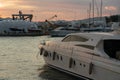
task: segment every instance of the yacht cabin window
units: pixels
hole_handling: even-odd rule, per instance
[[[95,47],[90,45],[82,45],[79,44],[75,46],[83,47],[89,49],[94,50]]]
[[[66,37],[62,40],[62,42],[66,42],[75,41],[85,42],[89,40],[88,39],[80,36],[74,35],[70,35]]]
[[[103,47],[104,45],[104,50],[107,55],[112,58],[120,60],[120,40],[104,40],[104,44]]]

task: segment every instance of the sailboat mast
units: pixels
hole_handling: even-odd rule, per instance
[[[91,2],[89,5],[89,18],[91,18]]]
[[[93,26],[94,24],[94,0],[92,0],[93,6]]]
[[[101,21],[102,19],[102,8],[103,4],[102,0],[101,1],[100,13]]]
[[[89,17],[89,26],[90,28],[90,24],[91,14],[91,3],[90,1],[88,13]]]

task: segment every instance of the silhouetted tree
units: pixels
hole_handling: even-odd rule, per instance
[[[111,22],[116,22],[120,21],[120,15],[114,15],[110,16],[110,19],[113,21]]]

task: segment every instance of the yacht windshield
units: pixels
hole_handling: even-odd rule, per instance
[[[61,41],[64,42],[68,42],[75,41],[84,42],[88,41],[88,39],[80,36],[74,35],[70,35],[66,37]]]
[[[119,59],[120,61],[120,40],[104,40],[104,50],[107,54],[108,56],[112,58]]]

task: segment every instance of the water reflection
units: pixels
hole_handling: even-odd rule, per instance
[[[42,36],[40,37],[4,37],[0,38],[0,80],[83,80],[79,78],[77,78],[72,76],[59,71],[48,67],[45,63],[42,56],[38,56],[37,54],[39,51],[38,46],[40,42],[41,41],[46,40],[49,38],[47,37]]]
[[[65,73],[57,70],[49,67],[46,65],[42,66],[44,67],[38,69],[39,73],[39,77],[43,79],[44,80],[84,80],[71,75]]]

